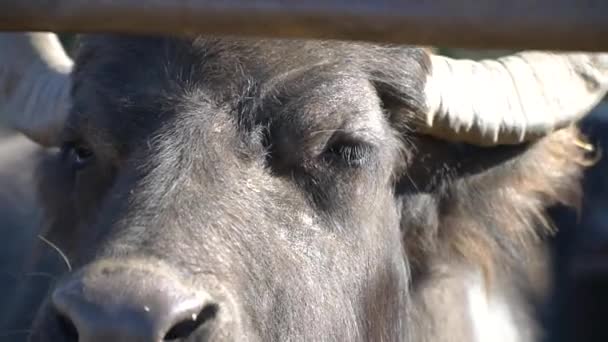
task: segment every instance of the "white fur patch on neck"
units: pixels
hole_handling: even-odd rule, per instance
[[[518,333],[511,308],[500,295],[489,294],[486,289],[482,276],[476,276],[471,279],[467,291],[469,307],[469,311],[471,315],[473,329],[475,337],[475,342],[521,342],[521,337]]]

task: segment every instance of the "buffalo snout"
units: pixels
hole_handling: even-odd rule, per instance
[[[56,331],[60,331],[66,341],[80,341],[84,342],[103,341],[179,341],[191,338],[209,337],[212,333],[222,329],[219,318],[220,310],[225,311],[206,291],[190,286],[168,271],[151,267],[137,267],[135,263],[99,262],[75,275],[56,289],[52,296],[51,304],[55,312]]]

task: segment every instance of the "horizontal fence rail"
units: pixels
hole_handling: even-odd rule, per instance
[[[0,0],[0,31],[110,32],[133,33],[168,33],[172,34],[193,33],[291,38],[314,38],[359,40],[471,48],[492,48],[608,51],[608,0],[363,0],[124,0]]]

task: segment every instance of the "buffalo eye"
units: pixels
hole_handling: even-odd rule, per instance
[[[364,165],[371,155],[372,147],[366,143],[355,139],[342,136],[334,136],[328,143],[322,155],[323,158],[331,162],[338,162],[349,167],[358,167]]]
[[[63,145],[61,149],[61,153],[63,160],[70,164],[74,170],[80,170],[87,166],[92,160],[94,155],[90,148],[82,144],[74,142],[68,142]]]

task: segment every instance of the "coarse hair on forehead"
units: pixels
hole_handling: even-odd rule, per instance
[[[234,76],[232,80],[262,83],[284,79],[293,74],[304,74],[309,77],[318,77],[325,75],[354,74],[386,86],[387,91],[398,92],[400,96],[407,95],[411,97],[420,96],[430,67],[429,52],[425,49],[411,46],[383,45],[355,42],[308,40],[214,38],[197,36],[180,38],[155,36],[111,35],[95,35],[81,35],[76,46],[77,70],[86,69],[90,62],[97,66],[101,65],[128,66],[136,69],[151,62],[168,69],[174,67],[182,69],[174,75],[189,76],[206,80]],[[422,97],[414,101],[424,101]]]
[[[304,98],[313,90],[327,88],[327,96],[350,96],[354,102],[379,97],[380,105],[387,108],[387,119],[407,128],[413,116],[391,115],[395,106],[400,112],[419,113],[425,110],[424,84],[427,77],[429,60],[427,52],[421,48],[346,42],[296,40],[262,40],[211,38],[181,38],[150,36],[111,35],[82,35],[77,45],[73,87],[74,110],[97,120],[108,117],[106,124],[116,131],[126,131],[122,135],[126,140],[137,129],[118,127],[128,123],[144,124],[150,120],[144,118],[158,115],[161,111],[174,112],[195,108],[200,100],[238,114],[237,122],[251,128],[252,123],[262,121],[259,115],[273,115],[288,103],[315,102],[315,98]],[[361,86],[369,86],[371,92],[366,96],[351,94]],[[330,88],[341,79],[342,86]],[[95,130],[88,135],[97,134]]]

